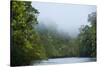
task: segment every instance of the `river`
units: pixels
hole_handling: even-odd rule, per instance
[[[57,58],[45,60],[39,61],[35,61],[37,62],[32,63],[32,65],[44,65],[57,64],[62,64],[73,63],[77,63],[88,62],[92,62],[96,61],[96,58],[80,58],[73,57],[69,58]]]

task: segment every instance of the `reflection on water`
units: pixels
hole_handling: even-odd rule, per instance
[[[55,64],[61,64],[72,63],[76,63],[87,62],[91,62],[96,61],[96,58],[58,58],[54,59],[51,59],[39,61],[33,62],[32,65],[42,65]]]

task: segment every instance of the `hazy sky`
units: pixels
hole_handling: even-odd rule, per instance
[[[87,18],[88,20],[88,14],[90,14],[92,12],[96,11],[96,6],[92,5],[80,5],[66,4],[52,3],[38,2],[32,2],[32,6],[36,8],[40,13],[38,19],[40,20],[38,21],[46,22],[46,24],[50,24],[51,23],[46,21],[51,21],[53,23],[57,25],[58,29],[69,33],[70,35],[74,35],[72,34],[77,35],[79,33],[79,29],[81,25],[85,25],[88,24]]]

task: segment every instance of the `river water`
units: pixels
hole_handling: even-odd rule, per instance
[[[92,62],[96,61],[96,58],[78,58],[74,57],[76,58],[73,57],[71,58],[57,58],[45,60],[39,61],[35,61],[37,62],[32,63],[32,65],[44,65],[57,64],[62,64],[73,63],[77,63],[88,62]]]

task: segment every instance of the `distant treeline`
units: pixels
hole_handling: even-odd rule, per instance
[[[88,20],[90,24],[91,25],[86,25],[81,27],[80,30],[80,34],[75,38],[71,37],[67,34],[59,34],[56,29],[53,29],[56,27],[48,28],[46,27],[42,28],[42,26],[40,26],[37,20],[37,17],[39,13],[38,10],[33,7],[32,6],[30,1],[11,1],[11,66],[27,65],[31,65],[30,64],[32,61],[45,59],[46,61],[49,58],[69,57],[96,57],[96,13],[94,12],[88,15]]]

